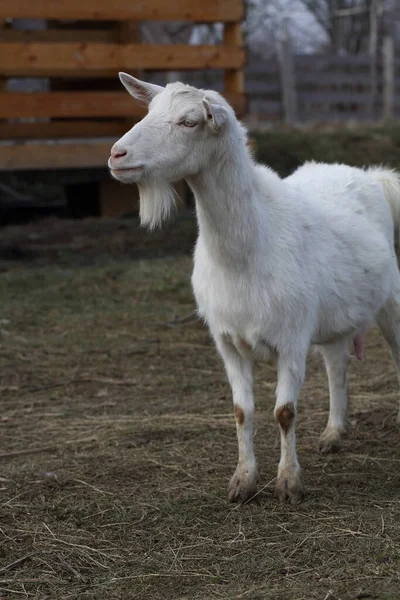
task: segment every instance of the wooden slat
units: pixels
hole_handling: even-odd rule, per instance
[[[117,71],[122,70],[128,71],[137,69],[160,70],[203,69],[211,68],[238,69],[244,65],[245,53],[242,48],[227,46],[151,45],[145,44],[67,43],[34,43],[20,44],[16,42],[0,43],[0,75],[13,76],[97,76],[116,76]]]
[[[368,67],[370,63],[370,57],[367,55],[346,55],[342,56],[331,54],[308,54],[306,55],[296,55],[295,60],[295,64],[297,69],[310,68],[313,70],[320,68],[330,68],[339,67],[349,69],[354,68]]]
[[[52,117],[72,118],[87,117],[91,118],[98,117],[131,117],[140,120],[147,112],[147,108],[136,101],[126,92],[81,92],[56,91],[52,92],[36,92],[32,93],[20,92],[0,92],[0,114],[2,118],[28,118],[33,117],[37,118]],[[239,116],[243,116],[245,109],[245,98],[243,94],[233,92],[225,94],[227,99],[232,105]]]
[[[300,91],[298,94],[299,101],[305,103],[336,104],[340,103],[367,104],[369,100],[369,92],[360,92],[354,91],[346,92],[338,90],[339,91],[330,91],[326,92],[316,91]]]
[[[93,142],[86,141],[76,142],[56,142],[52,143],[40,142],[22,144],[4,143],[0,143],[0,171],[15,170],[63,169],[74,168],[84,168],[107,167],[107,162],[115,137],[108,140],[97,140]]]
[[[313,111],[309,112],[302,112],[302,120],[305,122],[324,122],[328,123],[337,122],[344,122],[365,121],[365,122],[370,121],[370,115],[367,110],[363,112],[359,111],[355,112],[346,111],[340,112],[336,111],[322,112],[318,111],[318,112]]]
[[[300,88],[308,85],[312,85],[320,87],[323,85],[336,86],[363,86],[365,87],[370,86],[370,76],[368,72],[352,73],[341,71],[327,71],[313,70],[301,72],[301,76],[298,78],[297,83]]]
[[[126,122],[110,121],[97,121],[67,120],[65,121],[31,122],[27,123],[15,122],[0,122],[0,140],[42,139],[74,138],[113,137],[117,138],[122,136],[128,129]],[[133,119],[131,125],[134,125]]]
[[[73,118],[86,117],[116,117],[129,116],[137,118],[141,118],[146,114],[147,110],[124,91],[118,92],[81,92],[55,91],[53,92],[42,92],[29,93],[21,92],[0,92],[0,114],[2,118],[8,118],[19,117],[23,118],[34,117],[69,117]]]
[[[109,20],[144,20],[212,22],[217,21],[226,22],[241,21],[244,15],[243,0],[202,0],[198,3],[191,0],[176,0],[170,1],[160,0],[62,0],[0,0],[0,19],[10,17],[23,19],[27,18],[60,19]]]
[[[246,90],[249,95],[280,95],[281,91],[281,85],[279,80],[272,80],[267,78],[263,79],[257,79],[255,80],[247,78],[246,83]]]

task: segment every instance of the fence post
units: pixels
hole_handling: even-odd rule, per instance
[[[279,60],[283,102],[284,121],[289,124],[294,124],[297,120],[297,97],[295,77],[294,61],[290,39],[288,32],[286,29],[283,33],[280,44]]]
[[[244,72],[242,68],[241,69],[229,70],[224,70],[224,92],[227,92],[237,94],[244,96],[245,90]],[[243,44],[243,39],[241,23],[224,23],[223,41],[223,45],[241,47]]]
[[[394,116],[394,41],[392,36],[388,35],[384,37],[383,44],[383,120],[391,120]]]
[[[369,41],[370,69],[371,90],[370,93],[370,117],[373,122],[376,117],[376,107],[378,84],[378,38],[379,20],[382,15],[383,4],[381,0],[370,0],[369,17],[370,34]]]

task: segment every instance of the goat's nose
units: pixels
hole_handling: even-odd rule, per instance
[[[118,148],[112,148],[111,151],[111,157],[114,159],[118,159],[123,157],[126,156],[127,152],[126,150]]]

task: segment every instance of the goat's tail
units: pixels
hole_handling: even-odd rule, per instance
[[[370,167],[367,171],[371,177],[380,183],[383,189],[384,196],[390,207],[394,224],[395,240],[396,252],[400,259],[400,173],[391,169],[383,167]]]

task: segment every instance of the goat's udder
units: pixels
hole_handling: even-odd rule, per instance
[[[363,359],[363,334],[359,333],[354,337],[353,341],[354,349],[356,357],[359,361]]]

